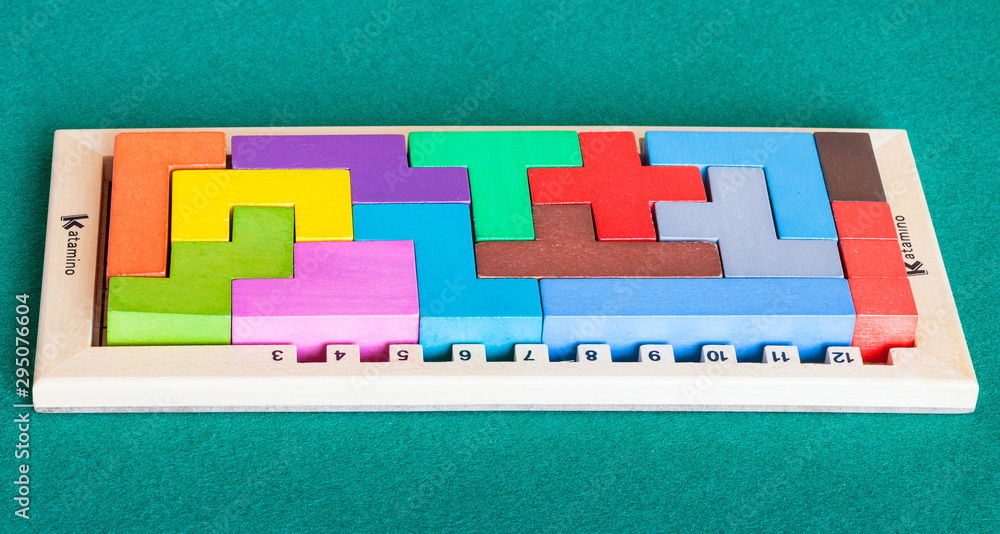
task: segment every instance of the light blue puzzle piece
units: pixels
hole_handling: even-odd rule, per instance
[[[832,278],[725,278],[717,279],[547,279],[540,282],[544,318],[542,341],[548,345],[553,361],[571,359],[578,343],[606,343],[611,346],[613,359],[633,361],[641,344],[672,344],[676,361],[699,361],[701,346],[707,344],[727,344],[736,346],[738,360],[742,362],[760,361],[764,345],[796,345],[803,362],[823,362],[827,346],[850,346],[855,324],[855,311],[847,280]]]
[[[685,241],[700,240],[717,242],[725,277],[843,277],[843,271],[837,242],[828,240],[784,240],[776,237],[764,174],[760,168],[746,167],[708,167],[708,188],[712,201],[706,203],[684,202],[656,202],[655,209],[658,235],[661,241]]]
[[[730,167],[756,167],[764,169],[779,239],[815,239],[836,240],[837,236],[830,203],[813,135],[809,133],[779,132],[703,132],[651,131],[646,133],[646,153],[650,165],[692,165],[701,167],[703,171],[709,166]]]
[[[532,279],[478,279],[476,273],[471,220],[469,206],[462,204],[370,204],[353,206],[355,241],[394,240],[410,240],[414,242],[420,307],[420,339],[426,360],[449,360],[451,345],[455,343],[480,343],[486,345],[488,358],[497,359],[512,355],[514,343],[540,343],[542,321],[538,282]]]

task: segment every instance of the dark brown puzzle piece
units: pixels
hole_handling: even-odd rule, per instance
[[[814,136],[830,200],[834,202],[841,201],[885,202],[886,198],[869,134],[861,132],[816,132]]]
[[[475,244],[477,270],[479,278],[647,278],[722,277],[722,271],[718,248],[714,243],[693,241],[687,242],[597,241],[590,205],[536,205],[532,207],[536,239],[532,241],[483,241]]]

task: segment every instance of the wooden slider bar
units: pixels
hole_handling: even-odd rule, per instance
[[[892,365],[795,364],[795,373],[786,372],[790,365],[746,364],[717,366],[693,363],[656,365],[647,346],[646,363],[612,363],[607,345],[582,345],[582,361],[541,364],[525,362],[487,362],[481,345],[458,345],[456,362],[423,362],[417,345],[392,345],[392,362],[360,362],[356,346],[330,346],[327,354],[344,353],[340,361],[330,357],[326,363],[298,363],[294,345],[249,345],[241,346],[140,347],[107,347],[86,349],[51,372],[36,384],[35,409],[41,411],[204,411],[259,410],[298,411],[532,409],[557,410],[663,409],[676,408],[714,410],[745,409],[748,405],[760,410],[829,410],[832,406],[859,411],[908,411],[963,412],[977,393],[960,380],[930,376],[911,349],[893,349]],[[588,361],[591,351],[598,361]]]

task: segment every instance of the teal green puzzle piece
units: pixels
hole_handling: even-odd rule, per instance
[[[477,241],[502,240],[534,240],[534,232],[527,172],[528,167],[578,167],[583,165],[578,134],[572,131],[496,131],[438,132],[414,132],[409,134],[411,165],[415,167],[467,167],[470,184],[475,237]]]
[[[196,344],[229,344],[231,337],[231,281],[238,278],[280,278],[293,277],[294,211],[290,208],[236,206],[233,212],[232,242],[179,242],[172,244],[169,277],[111,277],[109,282],[107,336],[107,345]]]

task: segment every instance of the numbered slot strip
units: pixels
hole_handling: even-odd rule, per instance
[[[608,364],[638,364],[657,365],[681,363],[675,360],[673,347],[668,344],[645,344],[640,346],[635,359],[613,359],[611,347],[606,344],[579,344],[571,359],[550,360],[548,345],[542,344],[516,344],[513,358],[494,359],[488,358],[485,344],[452,344],[448,359],[427,360],[428,363],[454,363],[476,365],[509,363],[532,364],[557,363]],[[756,355],[757,361],[749,358],[742,362],[738,359],[735,345],[707,344],[702,346],[698,363],[720,365],[728,365],[761,363],[773,365],[795,365],[802,364],[797,347],[789,345],[767,345]],[[417,344],[390,345],[388,356],[376,359],[362,360],[358,345],[327,345],[326,363],[350,364],[367,363],[405,363],[424,362],[422,345]],[[863,366],[860,349],[856,347],[832,347],[827,348],[825,361],[819,364]]]

